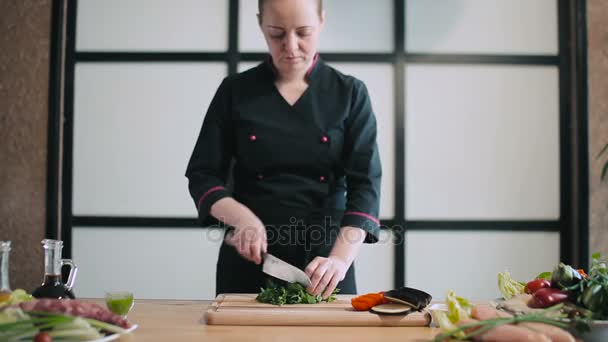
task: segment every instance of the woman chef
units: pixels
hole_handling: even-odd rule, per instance
[[[344,293],[356,293],[353,262],[363,242],[372,243],[378,241],[381,168],[376,139],[376,122],[365,85],[358,79],[343,74],[324,63],[317,53],[317,43],[324,24],[324,13],[321,0],[259,0],[259,24],[269,48],[268,59],[250,70],[224,78],[210,105],[186,172],[190,191],[202,219],[211,216],[230,227],[220,248],[216,279],[216,293],[256,293],[265,285],[267,276],[262,271],[263,255],[268,252],[304,270],[313,282],[307,292],[327,298],[337,286]],[[230,164],[234,157],[234,188],[231,193],[225,188]]]

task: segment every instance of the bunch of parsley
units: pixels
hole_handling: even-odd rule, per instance
[[[261,288],[261,291],[256,298],[256,300],[263,303],[267,303],[275,305],[294,304],[315,304],[323,302],[331,302],[336,300],[336,295],[339,291],[339,289],[335,289],[330,297],[323,299],[321,294],[316,296],[309,294],[301,284],[297,283],[290,283],[285,286],[278,286],[270,282],[266,288]]]

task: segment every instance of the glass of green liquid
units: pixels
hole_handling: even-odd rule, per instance
[[[112,312],[120,316],[124,319],[126,319],[129,312],[134,304],[134,297],[132,292],[126,291],[118,291],[114,292],[107,292],[105,295],[105,299],[107,308]]]

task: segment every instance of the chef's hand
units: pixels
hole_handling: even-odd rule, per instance
[[[237,225],[230,233],[226,235],[226,242],[234,247],[242,257],[257,264],[261,264],[264,255],[267,251],[267,240],[266,229],[260,220],[258,219],[248,224]]]
[[[338,237],[328,257],[317,257],[306,267],[305,272],[311,279],[312,285],[306,290],[313,295],[317,295],[323,292],[323,298],[328,298],[332,293],[340,281],[344,279],[348,269],[353,262],[365,238],[366,233],[363,229],[355,227],[345,226],[340,229]]]
[[[267,250],[267,241],[266,230],[260,219],[247,207],[234,199],[230,197],[225,197],[212,204],[210,211],[211,215],[222,222],[235,228],[227,234],[225,238],[226,243],[235,247],[239,254],[246,259],[258,264],[262,263],[262,256]]]
[[[317,257],[311,261],[305,270],[305,272],[311,280],[311,285],[306,289],[309,293],[315,296],[323,293],[322,297],[327,298],[331,295],[340,281],[343,280],[349,267],[348,263],[336,256],[330,256],[328,257]]]

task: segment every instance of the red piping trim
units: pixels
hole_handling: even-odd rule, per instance
[[[311,65],[308,69],[305,76],[308,78],[313,69],[317,63],[319,55],[317,52],[313,58],[313,61]]]
[[[200,209],[201,204],[204,199],[213,192],[224,189],[225,188],[221,186],[217,186],[215,187],[214,187],[205,192],[200,198],[197,205],[197,208]]]
[[[377,224],[380,225],[380,221],[376,218],[372,216],[362,212],[358,212],[350,211],[352,212],[347,212],[343,215],[355,215],[367,218],[367,219],[371,220]]]

